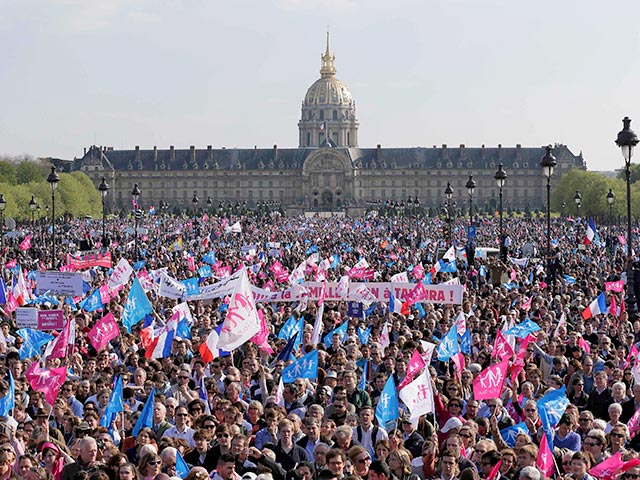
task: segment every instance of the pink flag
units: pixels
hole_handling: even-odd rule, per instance
[[[465,362],[465,358],[463,353],[462,352],[458,352],[457,354],[452,356],[451,359],[454,365],[454,377],[460,379],[462,370],[464,369],[466,365]]]
[[[581,336],[579,339],[578,343],[581,348],[585,351],[587,355],[590,355],[590,346],[588,342]]]
[[[99,320],[95,324],[88,334],[89,339],[96,351],[99,351],[112,340],[119,335],[119,329],[117,324],[111,313],[109,313]]]
[[[428,298],[428,293],[423,283],[419,282],[408,294],[404,296],[404,301],[411,305],[420,301]]]
[[[618,452],[589,470],[588,473],[597,478],[603,480],[614,480],[621,471],[625,464],[622,460],[622,454],[620,450]]]
[[[250,340],[257,345],[263,350],[268,353],[273,354],[274,352],[268,342],[269,329],[264,318],[263,312],[260,310],[258,310],[258,316],[260,320],[260,331],[255,335]]]
[[[108,285],[104,284],[106,285],[102,285],[99,289],[99,292],[101,300],[102,303],[106,305],[110,301],[111,297]]]
[[[624,363],[621,368],[625,369],[629,367],[631,363],[631,359],[634,358],[638,358],[638,353],[639,353],[637,348],[634,344],[631,348],[628,355],[627,356]]]
[[[515,269],[512,269],[510,273],[510,280],[513,281],[517,278],[517,271],[516,273]]]
[[[622,245],[626,245],[626,239],[624,235],[619,235],[618,238],[618,242]]]
[[[487,478],[487,480],[495,480],[500,472],[500,469],[502,465],[502,460],[499,460],[497,464],[493,467],[489,474]]]
[[[531,296],[523,303],[522,304],[520,308],[522,309],[520,310],[526,311],[530,310],[532,301],[533,300],[533,296]]]
[[[500,330],[499,329],[497,333],[495,338],[494,347],[491,355],[493,359],[494,358],[502,359],[505,358],[510,358],[513,356],[514,352],[511,346]]]
[[[497,398],[501,396],[502,390],[506,377],[509,364],[509,358],[506,358],[499,363],[492,365],[477,376],[473,381],[473,387],[474,399],[479,400]]]
[[[611,295],[611,303],[609,309],[609,313],[615,316],[619,315],[618,314],[617,309],[616,297],[613,295]]]
[[[411,358],[407,366],[406,375],[396,388],[399,390],[405,386],[411,382],[416,374],[422,369],[426,367],[424,360],[416,348],[413,353]]]
[[[41,370],[38,362],[33,362],[31,366],[26,370],[25,375],[29,383],[34,390],[43,392],[46,400],[51,405],[53,405],[62,385],[66,381],[67,371],[66,367],[57,368],[46,370]]]
[[[629,433],[630,439],[634,438],[640,430],[640,410],[637,410],[628,422],[627,426]]]
[[[617,281],[613,282],[605,282],[605,290],[608,291],[612,291],[618,293],[622,292],[624,289],[624,283],[621,279]]]
[[[5,264],[5,268],[7,269],[11,269],[14,268],[17,264],[17,260],[15,259],[9,261]]]
[[[536,466],[542,473],[543,471],[545,477],[552,477],[555,469],[553,455],[551,451],[550,447],[548,443],[548,436],[544,433],[540,442],[540,446],[537,460],[536,461]]]
[[[19,245],[20,250],[25,251],[30,249],[31,247],[31,235],[27,235],[27,236]]]
[[[67,348],[70,342],[71,334],[71,323],[75,324],[70,317],[66,322],[64,327],[58,336],[49,343],[44,354],[44,358],[65,358],[67,352]]]
[[[413,272],[412,272],[415,279],[419,280],[423,278],[424,276],[424,269],[422,265],[420,263],[413,268]]]
[[[540,283],[539,284],[541,289],[543,289],[547,287],[548,286],[544,281],[540,281]]]
[[[7,300],[5,308],[6,311],[10,313],[14,312],[18,307],[19,305],[16,299],[11,291],[9,291],[7,296]]]
[[[196,269],[195,261],[193,256],[190,253],[187,257],[187,259],[188,267],[189,271],[195,271]]]

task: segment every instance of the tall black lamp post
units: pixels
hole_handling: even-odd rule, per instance
[[[580,215],[580,209],[582,205],[582,196],[581,194],[577,189],[574,196],[574,200],[576,207],[576,215],[579,219]]]
[[[607,203],[609,207],[609,216],[611,225],[613,225],[613,220],[612,209],[615,199],[615,195],[611,187],[606,195],[606,197]]]
[[[472,227],[474,223],[473,218],[473,197],[474,191],[476,187],[476,183],[473,179],[473,175],[469,175],[469,178],[465,185],[468,192],[469,198],[469,208],[470,224]]]
[[[554,172],[554,169],[557,164],[556,158],[552,154],[552,147],[550,145],[546,147],[546,152],[540,162],[540,166],[542,167],[543,173],[546,178],[547,204],[547,220],[546,243],[546,253],[549,263],[550,261],[551,254],[550,241],[551,236],[550,205],[550,191],[551,187],[550,183],[550,179]],[[548,276],[550,273],[548,270]]]
[[[102,177],[101,183],[99,184],[98,189],[100,191],[102,203],[102,246],[106,249],[107,240],[106,237],[106,220],[105,222],[106,214],[106,198],[108,193],[109,187],[105,177]]]
[[[35,199],[34,195],[32,195],[31,199],[28,205],[29,205],[30,210],[31,214],[31,220],[32,230],[35,224],[35,212],[38,205]]]
[[[449,181],[444,193],[446,198],[447,204],[447,209],[448,239],[448,244],[452,244],[452,239],[451,216],[451,202],[454,191]]]
[[[507,178],[507,174],[504,169],[502,163],[500,163],[496,172],[494,178],[499,189],[499,224],[500,246],[500,257],[502,261],[506,261],[506,249],[503,230],[503,189]]]
[[[0,248],[4,250],[4,213],[6,206],[6,201],[3,194],[0,194]],[[1,256],[1,251],[0,254]]]
[[[211,213],[211,209],[213,204],[213,200],[212,200],[211,196],[208,196],[206,201],[207,209],[208,213]]]
[[[192,202],[194,210],[194,215],[197,215],[198,206],[199,202],[199,197],[197,196],[197,192],[194,191],[194,195],[192,199]]]
[[[55,270],[55,239],[56,229],[55,206],[55,192],[57,187],[60,180],[59,176],[56,172],[56,167],[52,165],[51,167],[51,171],[47,178],[47,182],[50,184],[52,193],[52,238],[51,261],[51,268]]]
[[[134,261],[138,262],[138,221],[141,214],[138,203],[138,199],[141,193],[139,188],[138,183],[135,183],[131,194],[134,200],[134,253],[135,256]]]
[[[627,116],[623,120],[623,129],[617,134],[616,144],[620,147],[625,163],[626,191],[627,195],[627,293],[626,305],[631,320],[633,321],[637,313],[637,309],[635,291],[635,283],[633,267],[632,227],[631,194],[630,180],[631,174],[630,167],[633,154],[633,150],[639,141],[637,136],[630,127],[631,120]]]

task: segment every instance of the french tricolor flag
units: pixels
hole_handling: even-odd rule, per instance
[[[600,314],[604,314],[607,313],[607,309],[605,293],[603,292],[582,312],[582,316],[585,320]]]
[[[395,297],[391,291],[390,290],[389,311],[392,313],[396,313],[400,314],[402,311],[402,303],[397,299]]]
[[[145,353],[145,357],[151,359],[166,358],[170,356],[171,354],[173,340],[175,336],[179,315],[174,315],[160,331],[151,341],[150,344]]]
[[[590,218],[587,227],[585,237],[583,243],[586,245],[590,245],[593,241],[595,237],[596,233],[596,228],[595,223],[592,218]]]

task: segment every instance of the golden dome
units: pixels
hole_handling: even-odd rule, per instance
[[[307,91],[304,101],[304,105],[331,105],[348,106],[352,105],[353,101],[352,95],[344,83],[335,77],[336,70],[335,65],[335,55],[331,54],[329,46],[329,34],[327,31],[327,44],[325,53],[321,55],[321,78],[312,84]]]

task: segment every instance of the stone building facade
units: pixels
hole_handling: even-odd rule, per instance
[[[498,195],[494,174],[501,162],[508,175],[504,191],[504,208],[543,207],[546,182],[538,163],[545,152],[543,147],[502,146],[488,147],[446,146],[395,148],[359,148],[358,143],[358,124],[354,99],[346,85],[336,78],[335,57],[330,51],[328,35],[326,50],[321,56],[321,77],[309,87],[302,103],[298,148],[278,148],[228,149],[209,146],[203,149],[191,146],[187,149],[167,148],[118,150],[108,147],[92,146],[86,149],[83,156],[70,162],[55,161],[63,171],[80,170],[86,173],[97,186],[104,175],[110,184],[109,201],[114,208],[129,206],[134,183],[139,183],[141,204],[148,206],[166,202],[172,207],[190,208],[195,193],[204,207],[207,197],[215,207],[221,202],[244,203],[251,207],[264,202],[277,202],[288,213],[317,210],[346,211],[353,214],[360,213],[368,206],[388,200],[400,202],[418,198],[422,207],[440,207],[445,199],[444,191],[449,181],[454,189],[454,198],[461,206],[468,198],[465,184],[471,174],[477,185],[474,195],[474,204],[494,209]],[[552,184],[572,168],[587,168],[581,154],[576,156],[564,145],[555,145],[553,152],[558,162]]]

